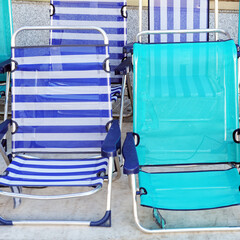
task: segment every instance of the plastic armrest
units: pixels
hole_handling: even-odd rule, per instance
[[[139,173],[139,163],[137,155],[137,153],[135,145],[133,133],[129,132],[128,133],[123,145],[123,156],[125,160],[123,169],[123,173],[128,175],[132,174],[136,174]]]
[[[0,141],[2,139],[7,132],[8,130],[8,125],[11,124],[11,120],[9,119],[6,120],[0,124]]]
[[[130,57],[128,57],[122,61],[121,64],[118,65],[115,69],[115,75],[125,75],[132,70],[132,58]]]
[[[104,157],[113,157],[117,156],[117,150],[121,148],[121,133],[119,125],[117,120],[113,120],[113,121],[110,128],[104,141],[101,150],[103,158]]]
[[[133,44],[135,43],[130,43],[126,45],[123,47],[123,53],[129,54],[128,53],[134,54],[133,53]]]
[[[9,59],[5,61],[0,63],[0,73],[3,74],[7,72],[11,72],[11,59]]]

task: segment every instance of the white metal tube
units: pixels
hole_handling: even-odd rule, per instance
[[[112,180],[113,164],[114,159],[113,157],[109,157],[108,168],[108,187],[107,192],[108,190],[107,197],[107,205],[106,210],[109,211],[111,210],[111,200],[112,184]]]
[[[77,26],[79,27],[71,26],[34,26],[32,27],[23,27],[19,29],[14,33],[12,37],[11,44],[12,47],[16,47],[16,37],[20,32],[24,31],[41,30],[94,30],[99,31],[102,35],[104,40],[104,44],[108,45],[109,43],[109,41],[106,32],[102,29],[98,27],[90,26]]]
[[[113,157],[109,157],[108,168],[108,187],[107,192],[108,190],[107,195],[107,204],[106,211],[110,211],[111,209],[111,200],[112,184],[112,180],[113,164],[114,159]]]
[[[122,130],[123,115],[124,107],[124,96],[125,92],[126,80],[127,75],[124,75],[122,80],[122,84],[121,99],[120,111],[119,124],[120,130]]]
[[[49,225],[61,225],[65,226],[67,225],[84,226],[90,226],[90,221],[45,221],[37,220],[33,221],[29,220],[25,220],[21,221],[22,220],[18,221],[12,221],[13,225]]]
[[[218,22],[219,23],[218,13],[219,15],[219,7],[218,0],[215,0],[215,29],[218,29],[218,24],[219,26]],[[218,39],[218,33],[216,33],[215,38],[216,42]]]
[[[143,31],[137,34],[136,39],[137,42],[141,42],[140,38],[142,35],[159,34],[171,34],[188,33],[221,33],[226,35],[229,39],[231,38],[228,32],[224,30],[220,29],[195,29],[191,30],[159,30],[147,31]]]
[[[1,143],[0,145],[0,152],[7,166],[11,163],[10,162],[8,157],[6,153],[4,148],[3,147]]]
[[[142,0],[139,0],[139,32],[142,32]],[[141,42],[141,37],[140,40]]]
[[[132,190],[132,197],[133,209],[134,219],[137,226],[140,230],[146,233],[174,233],[193,232],[197,232],[222,231],[239,231],[240,229],[240,227],[239,226],[233,227],[213,227],[193,228],[186,228],[166,229],[148,229],[142,226],[139,221],[137,209],[137,205],[136,186],[136,179],[134,174],[131,174],[129,177]]]
[[[32,195],[28,194],[16,193],[0,191],[0,195],[11,197],[23,198],[39,200],[52,200],[63,199],[72,198],[88,196],[93,194],[101,190],[102,186],[98,185],[95,189],[91,189],[93,190],[87,192],[77,193],[68,194],[47,196],[48,195]]]
[[[6,88],[5,97],[5,102],[4,117],[4,122],[8,117],[8,99],[9,95],[10,81],[10,72],[7,72]]]

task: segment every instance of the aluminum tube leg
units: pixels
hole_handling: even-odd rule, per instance
[[[219,232],[224,231],[222,232],[229,231],[240,231],[240,227],[239,226],[233,227],[214,227],[186,228],[165,229],[148,229],[144,227],[140,224],[137,212],[137,205],[136,186],[136,179],[134,174],[130,174],[129,177],[132,190],[132,195],[133,211],[135,222],[138,228],[145,233],[170,233],[178,233],[197,232],[211,232],[216,231],[214,232]]]
[[[218,1],[219,0],[215,0],[215,29],[218,29],[218,20],[219,22],[218,17],[219,10],[218,7],[219,9]],[[218,33],[216,33],[215,35],[215,39],[217,42],[218,38]]]
[[[4,122],[8,117],[8,98],[9,94],[10,82],[10,72],[7,72],[7,78],[6,85],[5,102],[4,117]]]
[[[133,113],[133,94],[132,87],[129,74],[128,72],[127,76],[127,80],[126,78],[127,83],[127,87],[128,93],[129,96],[132,109],[132,111],[131,116]]]
[[[142,30],[142,0],[139,0],[139,32],[143,31]],[[139,42],[141,42],[141,38],[139,38]]]
[[[125,91],[126,79],[126,75],[124,75],[122,83],[122,87],[121,100],[120,114],[119,121],[119,125],[121,131],[122,129],[123,116],[124,106],[124,97]]]
[[[113,157],[109,157],[108,170],[108,186],[107,201],[107,206],[106,210],[109,211],[111,210],[111,200],[112,184],[112,179],[113,163],[114,159]]]

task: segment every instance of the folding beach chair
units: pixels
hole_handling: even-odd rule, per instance
[[[72,1],[60,0],[51,0],[52,9],[51,22],[51,26],[86,26],[91,25],[102,28],[107,34],[109,38],[109,47],[110,67],[111,71],[110,74],[112,86],[111,96],[113,101],[116,101],[121,96],[122,86],[121,88],[122,77],[114,74],[114,70],[121,62],[124,56],[122,47],[126,45],[127,41],[127,32],[126,23],[127,19],[126,4],[126,0],[114,0],[108,1],[102,0],[92,1],[76,0]],[[89,32],[85,35],[83,31],[61,31],[52,31],[51,41],[53,45],[70,44],[98,44],[101,40],[96,32]]]
[[[0,178],[0,184],[11,188],[13,192],[0,191],[0,195],[14,197],[16,203],[19,198],[43,199],[60,199],[87,196],[97,192],[103,187],[103,179],[107,179],[107,205],[105,217],[98,221],[53,221],[57,224],[70,224],[90,226],[111,226],[111,191],[113,162],[119,148],[121,135],[117,120],[112,121],[110,93],[109,65],[108,60],[108,39],[106,34],[102,29],[95,27],[27,27],[19,30],[13,35],[12,44],[12,65],[16,65],[12,76],[12,120],[7,120],[0,125],[1,138],[6,134],[10,123],[12,127],[12,155],[6,155],[1,147],[0,150],[5,160],[11,162]],[[104,40],[104,44],[80,45],[58,45],[22,47],[16,46],[15,41],[19,33],[25,30],[53,30],[67,29],[79,30],[80,29],[98,31]],[[48,186],[57,187],[61,186],[66,187],[83,186],[89,187],[86,192],[64,194],[56,196],[35,196],[21,193],[22,187],[46,187]],[[46,224],[46,221],[24,222],[5,220],[1,218],[0,224]],[[89,153],[97,156],[81,157]],[[37,158],[35,153],[40,153],[43,157]],[[109,129],[107,134],[105,128]],[[56,154],[60,155],[57,159]]]
[[[125,159],[124,172],[130,178],[132,189],[134,216],[138,228],[147,233],[167,232],[212,231],[240,230],[240,227],[236,227],[167,229],[148,229],[142,226],[138,218],[137,196],[140,196],[140,204],[154,209],[154,214],[160,226],[164,228],[166,223],[159,211],[161,209],[183,211],[212,209],[240,204],[239,148],[238,143],[240,143],[238,136],[240,133],[238,117],[238,91],[237,68],[237,52],[235,43],[225,31],[212,29],[203,31],[207,33],[224,33],[229,39],[209,42],[169,43],[157,43],[151,44],[135,43],[133,50],[134,78],[134,94],[133,133],[128,133],[123,146],[123,155]],[[146,31],[138,34],[137,41],[145,34],[187,33],[187,31],[165,30],[167,31]],[[200,33],[204,30],[192,30],[192,33]],[[138,184],[136,185],[136,175],[138,175]]]
[[[12,15],[11,4],[11,0],[0,1],[0,63],[10,61],[11,55],[11,38],[13,26],[12,25]],[[11,76],[7,74],[3,74],[4,70],[0,68],[0,97],[6,96],[4,95],[9,93],[5,93],[6,89],[6,78]],[[4,118],[5,120],[7,117],[7,109],[6,109]]]

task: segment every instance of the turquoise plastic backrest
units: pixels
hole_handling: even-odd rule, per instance
[[[13,27],[12,26],[12,15],[11,4],[11,0],[1,0],[0,3],[0,62],[2,62],[10,58],[11,56],[11,39]],[[6,80],[5,79],[5,75],[1,74],[0,75],[0,81]]]
[[[239,162],[237,144],[233,142],[232,133],[238,126],[237,56],[236,47],[232,40],[213,42],[181,43],[157,44],[142,44],[138,43],[134,44],[134,109],[133,130],[140,135],[140,143],[137,149],[140,165],[186,164],[197,163]]]

